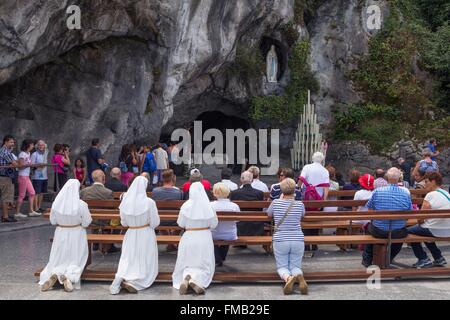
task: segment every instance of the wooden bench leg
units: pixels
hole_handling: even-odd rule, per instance
[[[386,269],[387,267],[387,262],[386,258],[387,254],[387,245],[385,244],[374,244],[373,247],[373,264],[379,266],[380,269]]]
[[[85,267],[85,271],[89,265],[92,264],[92,244],[88,244],[88,257]]]

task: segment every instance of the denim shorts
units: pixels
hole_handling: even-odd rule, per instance
[[[48,180],[32,180],[32,183],[35,190],[36,194],[40,194],[47,193],[48,191]]]

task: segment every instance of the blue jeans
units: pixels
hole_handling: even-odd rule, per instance
[[[420,236],[433,237],[433,235],[429,229],[424,228],[417,224],[408,228],[407,227],[408,234],[412,234]],[[413,250],[414,254],[419,260],[423,260],[429,258],[423,248],[421,243],[412,243],[411,246]],[[435,260],[436,260],[442,257],[442,253],[441,252],[434,242],[429,242],[424,244],[428,248],[432,255]]]
[[[301,269],[302,259],[304,252],[304,241],[273,241],[273,248],[277,267],[277,271],[281,278],[286,275],[296,276],[303,273]]]

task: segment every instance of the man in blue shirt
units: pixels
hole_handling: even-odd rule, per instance
[[[429,144],[427,146],[428,150],[429,148],[431,152],[431,159],[434,161],[436,161],[436,156],[440,155],[439,154],[439,151],[436,151],[437,142],[435,138],[433,138],[429,140]]]
[[[392,168],[387,171],[388,186],[376,188],[366,206],[371,210],[412,210],[412,203],[409,191],[408,189],[398,186],[398,183],[401,173],[398,168]],[[377,238],[388,238],[390,229],[391,232],[391,238],[396,239],[407,237],[406,220],[402,219],[400,220],[372,220],[368,227],[368,233]],[[363,253],[363,258],[362,263],[366,268],[372,264],[373,256],[373,245],[367,244]],[[391,252],[390,259],[393,260],[400,251],[402,247],[402,243],[396,243],[391,245]]]
[[[94,171],[98,169],[102,169],[102,166],[105,162],[103,158],[103,156],[100,149],[100,142],[98,138],[96,138],[92,140],[91,146],[86,153],[88,180],[89,185],[93,184],[92,173]]]

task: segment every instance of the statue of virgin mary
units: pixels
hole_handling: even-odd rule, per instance
[[[273,45],[272,44],[270,51],[268,52],[266,60],[267,68],[266,73],[267,71],[267,81],[271,83],[277,83],[278,67],[278,61],[277,54],[275,50],[275,46]]]

